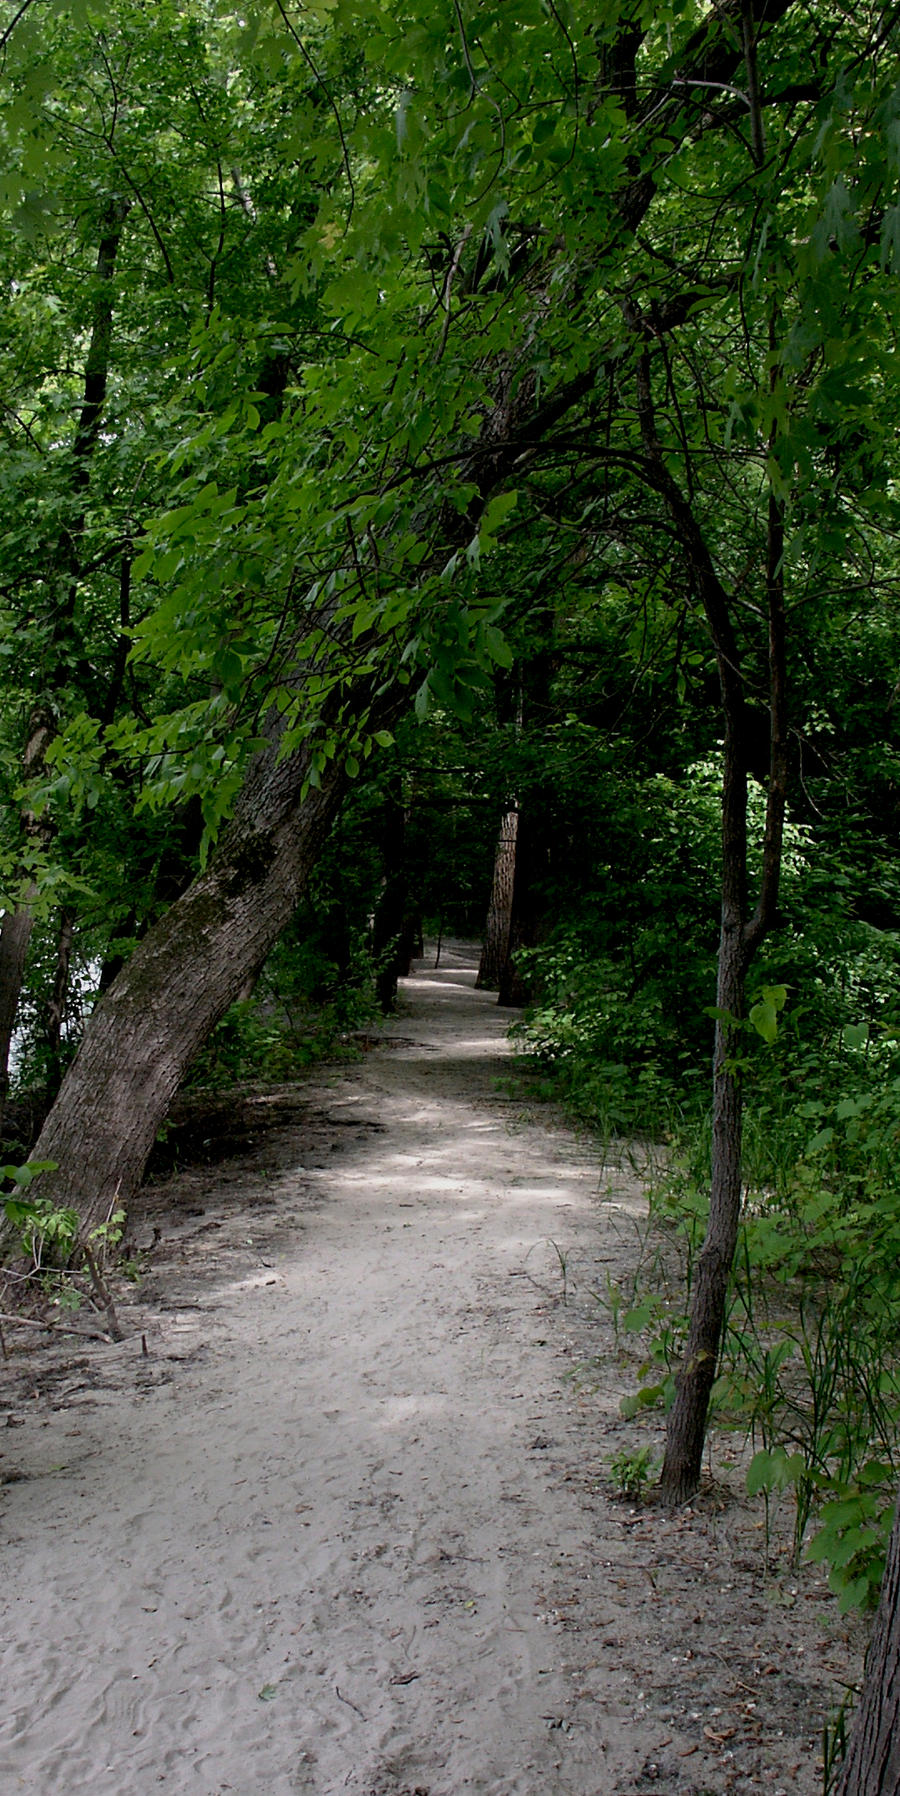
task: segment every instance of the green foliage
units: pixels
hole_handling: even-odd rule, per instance
[[[851,1688],[845,1692],[841,1702],[830,1711],[823,1724],[822,1745],[822,1761],[823,1771],[822,1784],[823,1796],[830,1796],[836,1788],[846,1754],[849,1736],[849,1724],[855,1703],[856,1691]]]
[[[784,985],[773,987],[763,985],[759,998],[749,1009],[749,1023],[769,1046],[773,1045],[777,1037],[778,1015],[784,1008],[787,998],[787,989]]]
[[[747,1429],[761,1444],[751,1463],[747,1489],[765,1495],[788,1489],[795,1504],[794,1545],[798,1556],[814,1516],[820,1524],[809,1556],[831,1563],[831,1585],[844,1607],[870,1605],[879,1588],[900,1455],[900,1370],[896,1347],[900,1325],[900,1192],[896,1148],[900,1127],[900,1089],[891,1034],[845,1024],[829,1043],[794,1029],[787,1011],[787,1029],[778,1039],[779,1066],[761,1076],[753,1098],[748,1187],[719,1377],[714,1392],[720,1424]],[[695,1197],[699,1188],[687,1165],[672,1165],[660,1200],[659,1219],[680,1232],[690,1267],[702,1223]],[[813,1075],[830,1082],[829,1096],[797,1098],[812,1088]]]
[[[37,1271],[45,1265],[65,1265],[77,1239],[79,1218],[72,1209],[60,1207],[41,1195],[27,1196],[28,1188],[42,1173],[56,1171],[56,1163],[47,1161],[28,1161],[20,1165],[6,1165],[0,1168],[0,1181],[13,1187],[10,1193],[0,1197],[7,1221],[13,1230],[21,1252],[31,1259]]]
[[[626,1394],[620,1401],[620,1411],[625,1419],[633,1419],[646,1410],[670,1409],[675,1393],[675,1376],[683,1350],[687,1319],[667,1297],[659,1292],[644,1290],[636,1295],[636,1301],[625,1311],[621,1325],[626,1334],[643,1338],[647,1354],[638,1371],[642,1382],[635,1392]]]
[[[804,1461],[800,1454],[788,1454],[782,1446],[771,1450],[761,1449],[754,1455],[747,1472],[746,1482],[748,1494],[754,1496],[762,1492],[782,1491],[797,1483],[804,1471]]]
[[[621,780],[613,790],[600,788],[593,816],[581,814],[582,849],[591,860],[591,890],[569,904],[567,918],[545,944],[519,957],[539,993],[518,1036],[521,1047],[551,1072],[580,1115],[597,1122],[605,1133],[665,1134],[672,1104],[688,1105],[691,1091],[706,1081],[700,1056],[707,1049],[710,1035],[702,1004],[714,968],[718,815],[715,774],[704,762],[679,781],[656,774],[637,784]],[[680,977],[674,982],[670,969],[677,962]]]
[[[900,936],[880,919],[895,915],[897,869],[891,854],[856,824],[838,850],[824,846],[810,826],[789,826],[780,923],[759,960],[745,1018],[732,1020],[745,1096],[745,1204],[713,1411],[717,1427],[748,1433],[755,1448],[747,1487],[769,1505],[780,1498],[791,1506],[797,1558],[812,1532],[841,1603],[868,1605],[880,1581],[892,1482],[900,1468],[900,1182],[896,1149],[900,1134]],[[688,1296],[707,1218],[710,1142],[706,1104],[713,919],[717,821],[702,771],[665,784],[665,824],[658,828],[652,801],[660,783],[644,782],[643,837],[625,848],[608,795],[592,869],[591,897],[527,959],[538,993],[518,1038],[566,1100],[603,1135],[638,1133],[663,1141],[664,1163],[651,1188],[655,1224],[678,1243]],[[629,1418],[670,1404],[685,1332],[684,1295],[656,1289],[652,1274],[641,1291],[617,1304],[617,1330],[641,1338],[645,1351],[637,1388],[621,1405]],[[641,883],[623,897],[615,874],[635,869]],[[878,871],[861,891],[856,870],[861,858]],[[859,1478],[869,1464],[882,1467],[878,1489]],[[665,879],[672,879],[673,906],[665,904]]]
[[[124,1237],[125,1211],[113,1208],[105,1221],[84,1234],[77,1211],[37,1192],[29,1195],[29,1187],[42,1173],[57,1171],[56,1162],[31,1160],[21,1165],[0,1166],[0,1181],[13,1184],[12,1192],[0,1198],[9,1229],[4,1242],[5,1258],[13,1262],[22,1254],[32,1263],[24,1275],[18,1263],[7,1268],[26,1290],[36,1288],[43,1300],[50,1300],[57,1311],[74,1312],[81,1308],[85,1294],[84,1283],[93,1306],[104,1311],[114,1339],[122,1338],[112,1299],[100,1272],[110,1255],[116,1255]],[[134,1261],[123,1261],[120,1269],[126,1277],[138,1278],[140,1269]]]
[[[649,1485],[656,1477],[659,1467],[649,1447],[645,1446],[635,1450],[621,1449],[611,1456],[609,1463],[610,1474],[617,1493],[627,1499],[639,1503],[643,1500]]]
[[[883,1577],[895,1506],[895,1469],[889,1464],[869,1459],[860,1467],[854,1479],[833,1491],[819,1511],[819,1529],[807,1546],[805,1556],[809,1562],[828,1562],[830,1589],[838,1597],[840,1613],[844,1613],[853,1608],[872,1609],[876,1607]]]
[[[273,997],[266,996],[267,979],[259,996],[234,1004],[214,1030],[193,1064],[188,1078],[188,1086],[222,1088],[243,1082],[279,1082],[295,1079],[323,1059],[352,1059],[357,1052],[351,1032],[374,1020],[375,1012],[372,996],[344,984],[336,1000],[312,1004],[294,989],[285,1001],[283,985]]]

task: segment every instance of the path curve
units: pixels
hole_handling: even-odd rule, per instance
[[[183,1217],[162,1216],[157,1252],[170,1260],[129,1313],[129,1339],[62,1362],[67,1376],[10,1409],[16,1481],[5,1490],[2,1789],[37,1796],[182,1796],[609,1796],[616,1790],[690,1790],[691,1687],[679,1617],[661,1630],[656,1579],[669,1566],[680,1590],[704,1581],[696,1534],[669,1531],[634,1547],[645,1521],[618,1509],[598,1540],[589,1495],[599,1489],[625,1371],[615,1372],[613,1342],[594,1294],[604,1264],[632,1253],[639,1192],[626,1175],[601,1210],[598,1154],[500,1088],[509,1015],[474,987],[474,954],[457,944],[404,984],[401,1014],[364,1063],[318,1077],[304,1095],[306,1120],[265,1140],[254,1163],[213,1173]],[[583,1363],[586,1341],[610,1356],[602,1391],[563,1376]],[[660,1685],[647,1660],[669,1648],[678,1669]],[[776,1788],[712,1776],[705,1789]]]

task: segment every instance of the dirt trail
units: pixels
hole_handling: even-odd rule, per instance
[[[365,1062],[255,1100],[260,1135],[244,1159],[181,1174],[152,1193],[145,1231],[154,1267],[125,1313],[129,1334],[122,1346],[62,1342],[15,1353],[7,1369],[5,1486],[0,1788],[40,1796],[147,1796],[158,1791],[209,1796],[614,1796],[627,1792],[816,1792],[820,1711],[857,1666],[856,1646],[824,1613],[820,1584],[762,1575],[759,1518],[724,1490],[672,1520],[612,1500],[606,1481],[609,1452],[639,1437],[618,1420],[618,1398],[634,1381],[593,1292],[634,1265],[641,1193],[628,1172],[604,1173],[592,1147],[500,1090],[508,1015],[475,989],[473,955],[459,944],[405,984],[400,1018]]]

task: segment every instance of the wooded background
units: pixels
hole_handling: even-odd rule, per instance
[[[71,1213],[82,1238],[132,1201],[171,1099],[185,1078],[289,1071],[391,996],[421,927],[481,933],[497,871],[482,980],[525,1011],[523,1046],[594,1127],[670,1140],[664,1218],[685,1243],[688,1298],[648,1300],[649,1370],[637,1404],[670,1406],[663,1494],[676,1502],[696,1487],[709,1412],[740,1414],[754,1437],[757,1488],[795,1491],[799,1547],[816,1512],[842,1599],[867,1602],[880,1584],[897,1466],[898,1142],[898,274],[900,270],[900,7],[773,0],[631,3],[318,0],[303,5],[25,3],[2,8],[0,501],[0,1103],[18,1031],[10,1163],[51,1164],[28,1191],[31,1218]],[[843,1790],[897,1790],[882,1714],[864,1770],[851,1753]]]

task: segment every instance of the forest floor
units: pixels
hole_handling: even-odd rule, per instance
[[[747,1503],[737,1452],[691,1506],[671,1516],[622,1500],[611,1489],[610,1455],[659,1440],[659,1425],[624,1423],[618,1401],[636,1382],[636,1361],[599,1298],[612,1278],[630,1290],[645,1250],[645,1197],[626,1158],[613,1166],[547,1107],[531,1105],[504,1065],[509,1014],[474,988],[474,953],[456,943],[403,984],[398,1018],[360,1062],[227,1100],[222,1137],[244,1118],[243,1152],[213,1164],[190,1163],[146,1191],[136,1234],[142,1281],[117,1287],[126,1337],[120,1345],[10,1328],[3,1400],[0,1788],[36,1796],[181,1796],[584,1796],[819,1795],[823,1718],[861,1668],[862,1629],[841,1620],[817,1570],[794,1571],[778,1539],[766,1569],[761,1508]]]

